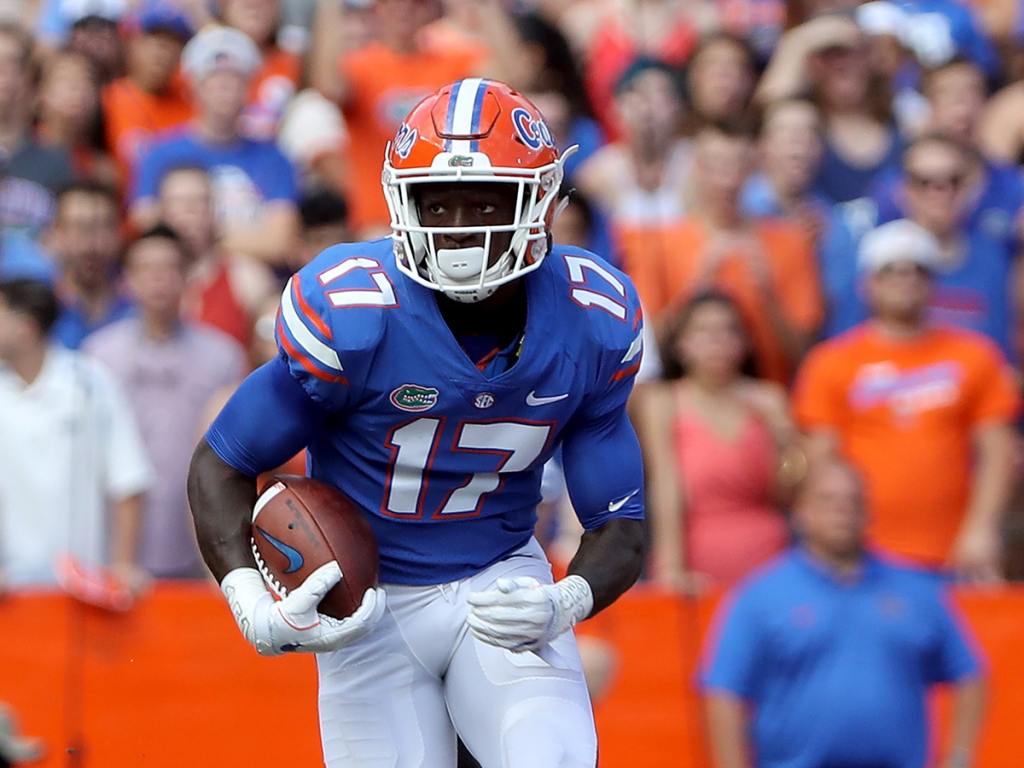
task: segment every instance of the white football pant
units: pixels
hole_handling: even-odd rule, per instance
[[[483,643],[467,631],[468,593],[489,590],[499,577],[531,576],[548,585],[552,579],[549,565],[538,543],[532,542],[473,577],[448,584],[429,586],[382,585],[387,593],[387,612],[375,628],[353,645],[318,656],[320,724],[325,763],[328,768],[453,768],[456,764],[456,731],[483,768],[595,768],[597,743],[591,707],[574,636],[568,631],[553,641],[542,658],[531,652],[515,653]]]

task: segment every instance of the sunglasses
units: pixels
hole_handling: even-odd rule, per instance
[[[914,186],[921,189],[930,189],[942,191],[946,190],[955,191],[961,188],[965,181],[965,174],[961,173],[956,173],[944,175],[932,175],[915,173],[908,170],[907,177],[910,183]]]

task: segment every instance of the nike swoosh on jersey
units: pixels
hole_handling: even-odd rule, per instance
[[[608,503],[608,512],[615,512],[622,508],[633,496],[637,494],[639,489],[637,489],[620,499]]]
[[[257,530],[261,536],[267,540],[272,546],[283,554],[287,559],[289,564],[287,569],[283,573],[288,574],[296,572],[302,568],[304,564],[304,559],[299,551],[276,538],[257,526]]]
[[[526,400],[526,404],[529,406],[540,406],[549,404],[560,401],[569,397],[568,393],[560,395],[543,397],[539,396],[536,396],[534,390],[528,393]]]

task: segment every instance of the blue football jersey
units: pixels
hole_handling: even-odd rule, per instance
[[[402,275],[395,265],[390,240],[332,246],[291,278],[283,293],[277,331],[281,365],[316,406],[316,416],[305,416],[309,475],[342,489],[367,515],[380,543],[382,582],[425,584],[453,581],[477,572],[526,543],[533,532],[543,466],[560,443],[564,443],[567,481],[578,514],[586,529],[598,527],[613,517],[642,518],[643,495],[638,446],[625,415],[625,406],[642,354],[642,318],[635,289],[626,276],[587,250],[556,246],[537,270],[523,277],[527,293],[527,320],[517,361],[505,371],[491,377],[477,369],[443,320],[435,293]],[[242,387],[206,436],[222,459],[248,473],[271,468],[278,455],[259,460],[258,437],[246,435],[255,419],[265,426],[259,438],[273,442],[273,421],[258,386]]]

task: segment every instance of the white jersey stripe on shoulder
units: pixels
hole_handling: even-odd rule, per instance
[[[313,335],[298,315],[292,299],[292,282],[290,278],[282,294],[281,306],[282,316],[288,330],[301,347],[311,356],[320,363],[332,370],[340,372],[344,370],[336,352]]]
[[[485,85],[481,78],[467,78],[461,82],[456,98],[452,123],[452,135],[470,135],[473,131],[473,120],[474,106],[478,90]],[[451,144],[451,152],[458,154],[466,154],[470,152],[470,140],[453,140]]]
[[[642,328],[630,345],[620,363],[623,364],[633,360],[636,356],[640,354],[643,348],[643,340],[644,332]]]

